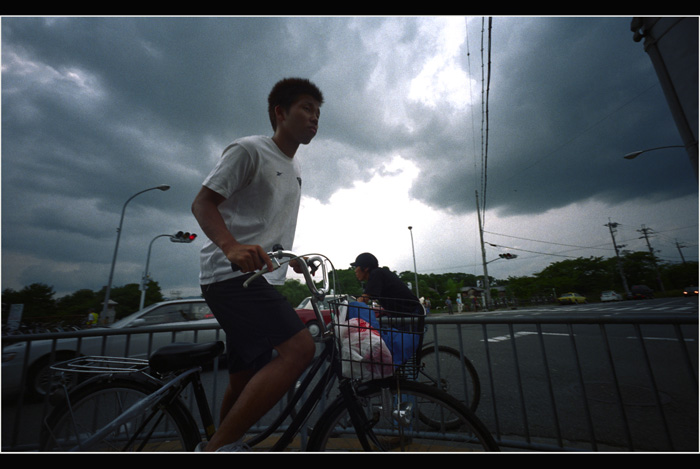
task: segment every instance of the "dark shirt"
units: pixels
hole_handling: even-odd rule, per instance
[[[418,301],[417,297],[412,293],[404,282],[395,274],[386,268],[376,268],[371,271],[368,279],[364,287],[364,293],[371,297],[372,299],[376,299],[385,310],[406,313],[415,313],[417,309]]]

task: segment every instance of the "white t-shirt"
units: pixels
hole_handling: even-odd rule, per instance
[[[274,245],[281,244],[284,249],[292,250],[301,195],[301,182],[300,169],[296,158],[290,158],[281,151],[269,136],[253,136],[236,140],[225,149],[220,160],[202,184],[227,199],[218,207],[229,230],[239,243],[260,245],[266,252],[271,251]],[[241,271],[233,272],[230,262],[216,245],[207,239],[200,253],[200,284],[209,284],[242,275]],[[288,269],[284,266],[265,276],[271,284],[283,284]]]

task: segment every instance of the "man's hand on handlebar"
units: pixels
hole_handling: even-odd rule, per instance
[[[290,260],[289,264],[293,269],[296,273],[303,274],[304,272],[304,268],[301,262],[297,258]],[[319,266],[318,262],[313,262],[308,265],[311,275],[315,275],[316,271]],[[304,257],[305,261],[308,261],[308,257]]]
[[[301,263],[300,263],[298,259],[293,259],[289,261],[289,266],[293,268],[294,272],[301,274],[303,273],[303,267]]]
[[[267,266],[268,271],[274,270],[273,263],[268,255],[260,245],[252,245],[236,244],[227,250],[225,254],[235,268],[243,272],[253,272]]]

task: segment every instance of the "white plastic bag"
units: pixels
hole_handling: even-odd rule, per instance
[[[393,372],[392,354],[380,336],[379,331],[371,327],[370,324],[359,318],[352,318],[337,325],[340,331],[339,337],[341,346],[341,358],[343,365],[343,375],[347,377],[364,380],[368,380],[391,376]]]

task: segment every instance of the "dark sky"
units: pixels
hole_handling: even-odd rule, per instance
[[[675,241],[683,243],[686,260],[697,260],[698,184],[682,148],[651,152],[631,161],[621,158],[630,151],[682,143],[648,55],[632,37],[629,17],[581,18],[493,17],[490,39],[487,19],[454,17],[330,18],[2,18],[2,288],[16,288],[37,282],[52,285],[59,296],[81,288],[100,289],[107,281],[122,206],[133,193],[161,184],[170,184],[169,192],[150,191],[135,198],[127,207],[113,284],[138,283],[144,269],[149,242],[156,236],[182,230],[199,232],[189,205],[228,142],[249,134],[272,135],[266,112],[266,97],[274,82],[288,76],[306,76],[325,93],[318,136],[298,153],[304,172],[304,203],[295,250],[326,253],[342,269],[361,251],[373,251],[382,263],[398,271],[412,270],[411,233],[414,238],[418,272],[481,271],[475,191],[486,206],[485,227],[490,259],[507,250],[519,254],[518,260],[490,263],[491,276],[528,275],[564,258],[613,255],[608,221],[619,223],[618,236],[633,250],[647,250],[637,231],[644,225],[656,232],[652,242],[666,262],[680,261]],[[155,241],[149,271],[167,296],[197,294],[200,239],[190,245]]]

